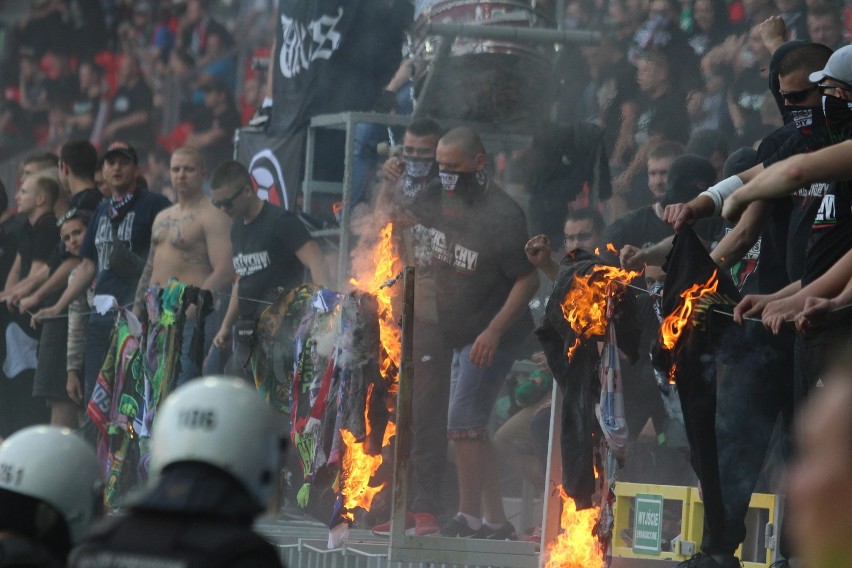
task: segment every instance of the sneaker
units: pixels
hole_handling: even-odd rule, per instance
[[[468,538],[486,538],[483,536],[479,536],[483,531],[484,526],[480,529],[474,529],[469,526],[465,518],[458,514],[457,516],[450,519],[445,523],[440,532],[442,536]]]
[[[430,513],[414,513],[415,525],[413,529],[407,529],[405,534],[415,536],[426,536],[439,533],[441,530],[436,516]]]
[[[712,556],[703,552],[698,552],[689,559],[678,564],[678,568],[741,568],[742,564],[737,558],[731,555],[723,558],[721,560],[717,557]]]
[[[389,521],[373,526],[371,530],[372,533],[379,536],[389,536],[391,531],[391,521]],[[415,526],[415,514],[407,512],[406,515],[406,534],[408,534],[409,529],[413,529]]]
[[[503,523],[503,525],[496,529],[491,529],[483,523],[482,527],[473,538],[482,538],[492,540],[518,540],[516,529],[510,522]]]
[[[532,530],[528,536],[524,538],[524,541],[527,542],[540,543],[542,536],[542,526],[536,526]]]

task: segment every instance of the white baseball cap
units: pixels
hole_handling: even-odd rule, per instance
[[[852,85],[852,44],[839,49],[832,54],[826,64],[824,69],[810,74],[808,79],[813,83],[818,83],[828,78]]]

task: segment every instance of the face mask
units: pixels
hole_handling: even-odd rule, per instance
[[[784,108],[789,114],[796,127],[803,136],[807,137],[812,135],[814,131],[824,128],[825,124],[825,116],[821,106],[815,107],[794,106],[789,105]]]
[[[405,171],[403,189],[404,194],[408,197],[414,197],[426,186],[428,182],[435,174],[435,160],[430,158],[405,157]]]
[[[479,170],[475,172],[462,172],[444,171],[440,172],[440,177],[443,189],[446,193],[466,199],[470,203],[482,195],[487,187],[487,173],[483,170]]]
[[[823,108],[827,124],[832,130],[839,131],[846,135],[852,131],[852,106],[849,102],[834,96],[826,95],[823,98]]]

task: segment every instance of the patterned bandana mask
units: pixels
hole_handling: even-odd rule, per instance
[[[470,202],[484,194],[488,184],[487,174],[485,170],[480,170],[473,172],[462,172],[444,171],[440,172],[441,183],[444,191],[465,198]]]
[[[485,170],[480,170],[473,172],[442,171],[439,174],[443,190],[442,195],[442,209],[445,216],[456,217],[461,217],[460,207],[462,200],[469,205],[484,194],[488,186],[487,174]]]
[[[430,179],[434,176],[435,170],[435,160],[430,158],[410,157],[405,157],[405,169],[403,191],[406,197],[415,197],[421,190],[425,188]]]

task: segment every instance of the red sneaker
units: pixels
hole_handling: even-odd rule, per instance
[[[525,539],[523,540],[527,542],[540,543],[542,538],[542,526],[536,526]]]
[[[372,533],[381,536],[389,536],[391,529],[391,521],[390,521],[376,525],[371,529]],[[410,529],[415,529],[415,514],[408,512],[406,514],[406,533]]]
[[[415,526],[413,531],[407,529],[406,534],[417,536],[425,536],[435,534],[440,532],[440,528],[436,516],[430,513],[414,513],[415,521]]]

